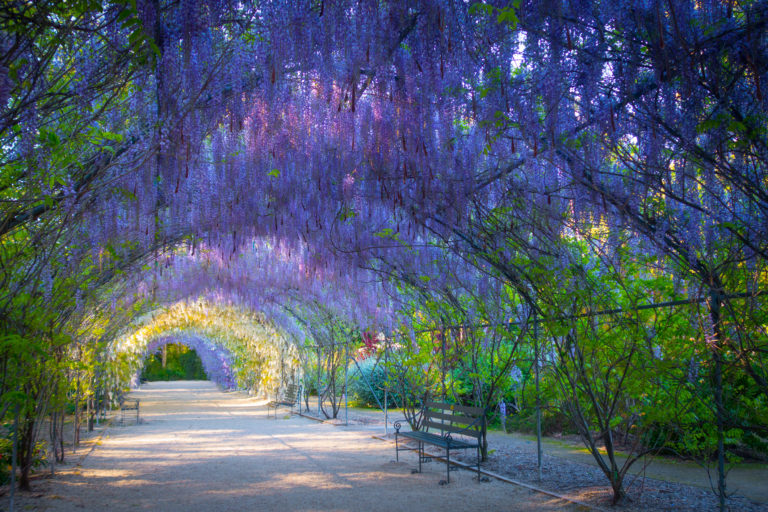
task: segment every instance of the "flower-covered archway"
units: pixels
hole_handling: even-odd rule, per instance
[[[245,389],[254,394],[265,395],[273,393],[282,386],[297,381],[299,369],[299,352],[288,336],[263,315],[231,305],[216,304],[201,300],[194,302],[181,302],[145,315],[134,321],[129,330],[114,342],[113,350],[128,357],[134,384],[147,356],[165,344],[174,342],[183,344],[196,350],[202,359],[207,375],[215,382],[228,389]]]
[[[148,344],[143,358],[143,362],[152,354],[164,346],[170,344],[181,344],[195,351],[201,360],[206,377],[225,389],[235,389],[237,385],[233,372],[232,355],[225,347],[207,338],[189,332],[182,334],[157,338]],[[141,369],[132,377],[131,386],[137,386]]]

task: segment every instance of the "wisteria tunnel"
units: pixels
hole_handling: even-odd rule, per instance
[[[297,348],[281,331],[270,324],[263,315],[253,314],[236,307],[223,307],[203,301],[191,304],[182,302],[147,314],[135,320],[126,334],[116,339],[111,349],[116,354],[125,357],[132,372],[131,385],[138,385],[140,372],[147,357],[168,343],[181,344],[194,350],[200,357],[206,374],[210,379],[226,389],[243,389],[271,396],[283,385],[297,383],[299,376],[299,357]]]
[[[167,337],[154,340],[148,344],[142,359],[142,363],[149,354],[153,354],[159,349],[169,344],[181,344],[193,350],[200,357],[206,376],[212,381],[227,389],[236,389],[235,370],[233,366],[232,355],[228,350],[205,338],[192,334],[186,334],[181,336]],[[139,385],[139,373],[137,372],[131,380],[131,387]]]
[[[195,350],[209,379],[221,389],[260,400],[276,400],[290,392],[322,419],[338,418],[345,406],[398,411],[413,431],[425,426],[426,404],[438,401],[482,410],[489,430],[573,436],[586,449],[616,505],[629,499],[626,478],[649,455],[675,456],[711,467],[713,501],[721,511],[732,505],[729,468],[768,463],[768,1],[438,0],[12,0],[0,4],[0,405],[3,427],[0,478],[24,489],[58,451],[42,456],[36,446],[65,446],[60,428],[80,429],[81,414],[107,414],[139,386],[147,358],[170,343]],[[482,463],[496,456],[483,437]]]

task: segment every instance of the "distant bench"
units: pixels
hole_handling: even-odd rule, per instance
[[[450,451],[476,449],[477,457],[477,478],[480,483],[481,445],[486,433],[485,413],[482,408],[437,402],[426,402],[423,409],[422,430],[401,432],[401,421],[395,421],[396,458],[399,462],[399,452],[409,448],[399,448],[399,437],[415,440],[418,444],[419,468],[418,473],[422,471],[422,462],[431,462],[432,457],[425,455],[424,444],[430,444],[445,449],[446,457],[446,481],[441,483],[450,483]],[[439,430],[440,434],[428,430]]]
[[[121,424],[125,425],[126,412],[136,411],[136,424],[138,424],[140,419],[139,413],[139,409],[140,401],[137,399],[132,399],[130,400],[123,400],[120,405],[121,415]]]
[[[282,395],[278,396],[273,400],[267,403],[267,416],[268,418],[270,409],[274,409],[274,416],[276,419],[276,412],[279,407],[288,407],[292,410],[295,405],[299,403],[300,399],[299,392],[299,386],[294,384],[289,384],[286,388]]]

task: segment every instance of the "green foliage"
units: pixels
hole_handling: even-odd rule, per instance
[[[160,351],[149,356],[142,371],[141,378],[145,380],[152,381],[193,380],[208,380],[203,367],[202,362],[195,351],[182,345],[168,344],[167,349],[166,368],[162,367],[162,359]]]
[[[354,400],[359,404],[371,407],[377,407],[384,404],[385,389],[387,389],[385,368],[382,360],[377,362],[375,357],[370,357],[358,363],[360,368],[353,364],[348,368],[348,393],[350,398]],[[388,402],[388,407],[397,407],[400,403],[400,396],[398,392],[390,389],[387,394]]]
[[[541,421],[542,434],[548,436],[577,433],[572,424],[569,417],[555,408],[547,408],[542,410]],[[530,434],[536,434],[536,412],[534,406],[530,404],[528,406],[507,418],[507,430],[520,432]]]
[[[9,482],[12,468],[12,460],[13,446],[12,439],[8,437],[2,437],[0,440],[0,485],[4,485]],[[44,466],[47,462],[48,456],[45,441],[40,441],[35,444],[32,459],[32,468],[38,468]],[[10,432],[12,427],[6,426],[6,430]]]

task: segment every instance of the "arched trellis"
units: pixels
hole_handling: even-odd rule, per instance
[[[198,335],[192,332],[187,332],[153,339],[146,347],[143,360],[163,346],[173,343],[183,345],[194,350],[200,358],[207,377],[212,381],[226,389],[233,389],[238,386],[234,374],[233,357],[230,351],[213,340]],[[138,384],[140,371],[134,375],[131,385]]]
[[[293,321],[284,322],[286,303],[296,307],[317,303],[367,329],[382,330],[392,323],[394,308],[383,285],[369,271],[348,268],[345,272],[308,268],[306,248],[290,248],[268,239],[259,239],[238,251],[238,257],[232,261],[222,258],[215,248],[200,243],[191,254],[179,246],[162,257],[162,272],[153,269],[136,271],[123,286],[115,286],[112,307],[129,307],[142,302],[172,305],[182,301],[195,301],[201,298],[207,302],[231,305],[261,313],[273,324],[284,331],[293,329]]]
[[[283,386],[296,381],[299,368],[299,353],[292,339],[262,314],[237,307],[199,300],[194,302],[181,302],[143,316],[135,321],[124,335],[117,338],[112,345],[112,352],[127,355],[132,377],[137,375],[149,350],[163,345],[173,339],[196,344],[220,362],[211,361],[211,368],[225,387],[244,389],[256,395],[272,395]],[[220,368],[225,363],[229,374],[220,373]]]

